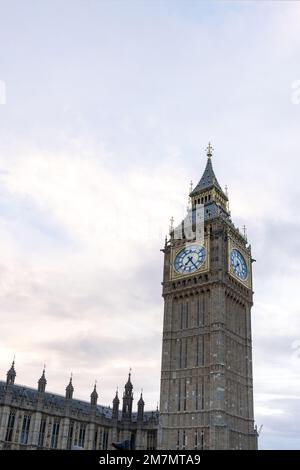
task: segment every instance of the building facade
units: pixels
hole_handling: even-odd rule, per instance
[[[98,395],[95,385],[90,398],[90,403],[74,399],[73,394],[74,390],[71,377],[64,396],[53,394],[46,392],[45,370],[38,382],[38,388],[34,389],[15,384],[16,371],[13,363],[7,374],[7,382],[0,382],[0,449],[9,449],[13,450],[26,449],[38,449],[42,450],[57,449],[78,449],[99,450],[114,449],[113,443],[127,442],[133,449],[156,449],[157,443],[158,411],[152,412],[145,412],[142,394],[137,405],[137,412],[132,412],[133,398],[133,389],[130,373],[124,389],[122,411],[119,410],[120,402],[117,391],[111,407],[97,405]]]
[[[190,193],[190,205],[186,219],[176,228],[171,227],[170,238],[166,240],[164,250],[164,264],[163,287],[164,309],[160,407],[159,449],[257,449],[257,433],[254,427],[253,402],[251,327],[252,285],[252,264],[251,249],[245,234],[241,234],[232,222],[228,205],[228,197],[219,184],[213,170],[212,161],[212,149],[210,145],[207,150],[207,164],[201,180]]]

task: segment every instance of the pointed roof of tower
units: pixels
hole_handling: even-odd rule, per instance
[[[73,392],[74,392],[74,388],[72,382],[72,374],[71,374],[69,383],[67,387],[66,386],[66,390],[67,396],[72,396]]]
[[[116,394],[113,400],[114,405],[115,404],[119,404],[120,402],[118,395],[118,388],[116,391]]]
[[[42,375],[38,381],[38,383],[39,389],[44,387],[45,389],[47,382],[45,375],[45,365],[43,369]]]
[[[126,384],[125,385],[125,390],[128,391],[132,391],[133,387],[132,383],[131,382],[131,368],[130,371],[128,375],[128,379]]]
[[[96,387],[96,381],[94,387],[94,388],[91,394],[91,401],[92,405],[96,405],[97,404],[98,396],[97,390]]]
[[[98,395],[96,387],[96,383],[95,383],[93,391],[91,395],[91,399],[92,398],[98,399]]]
[[[144,402],[142,392],[141,393],[140,398],[138,402],[138,406],[144,406],[145,403]]]
[[[15,358],[12,363],[11,368],[9,369],[7,373],[7,377],[9,376],[14,378],[16,377],[15,364]]]
[[[203,174],[200,180],[196,186],[193,191],[191,191],[190,195],[193,195],[212,186],[215,186],[219,191],[223,193],[222,189],[219,183],[218,182],[213,169],[212,162],[212,158],[211,160],[213,149],[210,143],[209,142],[207,149],[206,148],[207,156],[207,163]]]

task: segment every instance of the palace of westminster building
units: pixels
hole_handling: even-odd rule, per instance
[[[251,248],[245,236],[233,224],[229,210],[227,193],[223,191],[217,180],[212,167],[212,149],[209,143],[207,151],[207,163],[200,181],[190,192],[190,207],[186,219],[176,228],[171,227],[170,236],[166,239],[164,249],[163,289],[164,309],[161,373],[160,406],[156,411],[145,411],[142,393],[137,404],[137,410],[133,412],[133,387],[130,373],[124,389],[121,409],[117,391],[111,407],[99,405],[96,384],[88,402],[73,399],[74,390],[71,377],[64,396],[46,392],[45,369],[39,379],[37,389],[15,384],[16,373],[14,361],[7,374],[6,381],[0,381],[0,449],[114,449],[113,443],[128,441],[133,449],[199,450],[222,449],[257,449],[257,432],[254,426],[253,403],[251,309],[253,301]]]

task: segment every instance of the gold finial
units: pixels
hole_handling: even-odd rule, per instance
[[[210,158],[212,157],[212,154],[214,149],[212,147],[210,141],[206,150],[207,152],[207,157]]]

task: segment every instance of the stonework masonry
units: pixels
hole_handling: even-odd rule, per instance
[[[164,250],[164,270],[163,287],[164,309],[159,430],[159,449],[257,449],[257,433],[254,425],[253,402],[251,323],[251,308],[253,303],[251,258],[251,248],[246,239],[232,223],[229,210],[227,194],[223,192],[215,176],[211,162],[212,150],[209,146],[207,155],[208,159],[204,174],[196,187],[190,194],[190,209],[186,220],[192,220],[195,234],[197,207],[203,208],[203,239],[200,244],[194,240],[187,240],[184,231],[180,232],[182,225],[170,231],[170,238],[166,240]]]

